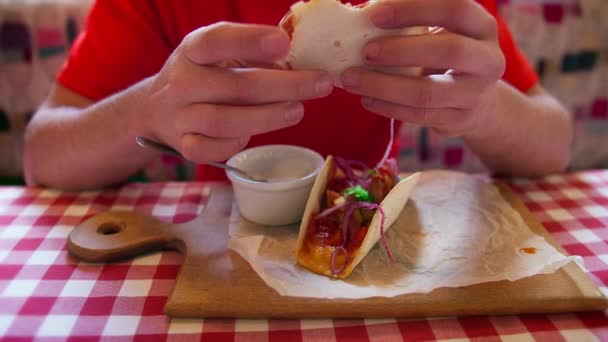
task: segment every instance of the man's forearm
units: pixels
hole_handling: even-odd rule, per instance
[[[129,128],[134,116],[142,116],[144,108],[140,101],[144,95],[147,80],[146,80],[100,102],[80,108],[69,105],[70,101],[61,100],[62,106],[54,104],[53,96],[65,96],[66,88],[56,89],[47,102],[36,114],[27,129],[26,136],[24,162],[26,181],[31,185],[41,185],[71,190],[92,189],[122,182],[142,168],[150,161],[154,154],[137,146],[134,139],[136,134]]]
[[[573,134],[569,117],[561,105],[550,96],[541,90],[534,91],[530,94],[524,94],[501,80],[497,87],[497,99],[495,105],[495,115],[487,116],[492,119],[479,126],[477,131],[470,135],[463,138],[471,148],[492,171],[501,174],[513,176],[537,176],[550,173],[563,171],[569,161],[571,143]]]

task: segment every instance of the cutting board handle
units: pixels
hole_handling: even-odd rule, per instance
[[[117,211],[107,211],[94,216],[83,222],[72,231],[68,238],[68,250],[77,257],[90,262],[101,262],[127,258],[145,253],[173,247],[177,247],[178,241],[169,225],[153,218],[137,212]]]

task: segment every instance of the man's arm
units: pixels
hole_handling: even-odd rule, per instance
[[[464,137],[465,141],[471,148],[491,170],[501,174],[517,176],[536,176],[563,171],[569,163],[571,147],[573,136],[571,120],[566,110],[550,95],[539,85],[535,86],[526,95],[505,82],[499,81],[496,90],[496,99],[493,110],[495,115],[485,115],[486,120],[472,133]]]
[[[129,129],[131,120],[142,112],[142,107],[137,99],[141,99],[143,91],[149,81],[145,80],[96,104],[59,84],[54,87],[46,101],[34,116],[27,129],[25,140],[24,163],[25,177],[28,185],[45,185],[70,190],[88,189],[122,182],[143,168],[155,156],[153,152],[140,148],[135,142],[135,136]]]
[[[224,160],[245,147],[251,136],[289,127],[301,121],[304,109],[300,101],[327,96],[332,91],[333,83],[329,75],[321,71],[303,70],[294,71],[248,68],[235,70],[216,67],[222,61],[241,60],[254,63],[270,63],[284,57],[289,50],[289,37],[282,30],[271,26],[218,23],[191,32],[169,58],[160,72],[106,99],[93,103],[60,86],[56,86],[49,98],[32,120],[26,132],[24,161],[26,178],[29,185],[37,184],[71,190],[98,188],[124,181],[148,163],[155,154],[136,145],[135,138],[140,134],[171,146],[195,163]]]

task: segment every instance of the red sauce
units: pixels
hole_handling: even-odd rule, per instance
[[[347,245],[346,248],[349,253],[350,254],[357,250],[361,245],[367,233],[368,229],[368,227],[360,227],[353,236],[352,238]]]
[[[338,224],[337,214],[324,218],[315,220],[313,219],[307,231],[307,239],[312,245],[320,247],[337,247],[343,244],[343,238],[341,229]],[[344,246],[349,253],[356,251],[361,245],[368,231],[368,226],[361,226],[353,229]]]
[[[521,253],[530,254],[536,254],[537,250],[536,248],[532,247],[524,247],[526,248],[522,248],[519,250]]]
[[[314,245],[319,246],[337,246],[341,245],[342,241],[342,235],[341,230],[338,226],[335,216],[331,216],[329,217],[316,220],[311,220],[311,226],[308,230],[310,238]]]

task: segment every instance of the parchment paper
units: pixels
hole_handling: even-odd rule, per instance
[[[571,261],[580,262],[580,258],[561,254],[542,237],[532,233],[518,213],[502,198],[497,188],[484,178],[451,171],[432,171],[425,172],[401,214],[387,234],[387,239],[396,263],[391,263],[382,247],[378,243],[346,280],[335,280],[315,274],[297,265],[295,261],[295,249],[299,226],[265,227],[251,223],[240,216],[238,206],[234,205],[231,218],[229,246],[247,260],[266,284],[284,296],[323,298],[344,298],[389,297],[411,293],[427,293],[441,287],[457,287],[492,281],[507,280],[513,281],[541,273],[552,273]],[[536,253],[526,253],[521,249],[529,249]]]

